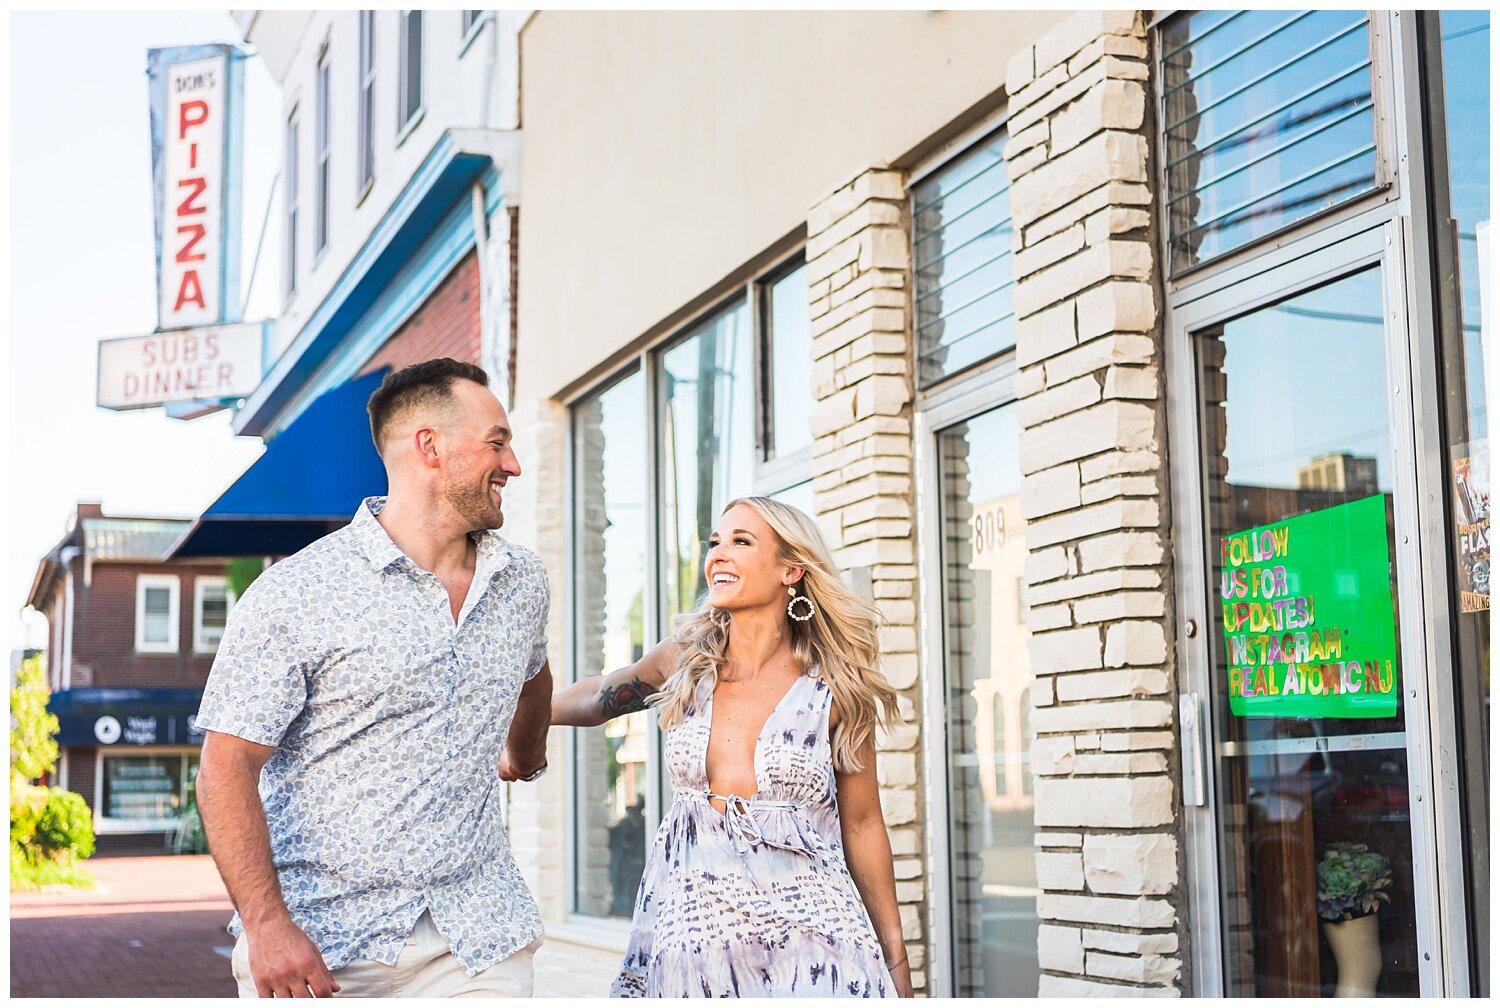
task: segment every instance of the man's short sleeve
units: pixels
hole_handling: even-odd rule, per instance
[[[547,661],[547,643],[546,627],[550,605],[550,586],[548,582],[545,568],[539,558],[532,556],[533,570],[532,589],[537,595],[532,609],[534,632],[534,641],[531,652],[527,659],[525,680],[529,681],[536,676]]]
[[[306,659],[298,640],[296,615],[287,607],[285,595],[274,586],[274,577],[262,575],[232,611],[218,648],[195,723],[197,728],[230,734],[261,745],[276,746],[306,703],[307,687],[304,671]]]

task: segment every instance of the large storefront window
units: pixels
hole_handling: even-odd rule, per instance
[[[195,786],[199,758],[197,754],[176,753],[141,755],[118,755],[110,753],[101,755],[101,789],[95,810],[97,818],[114,821],[110,825],[141,829],[172,829],[180,815],[195,802]]]
[[[953,996],[1037,996],[1038,889],[1035,865],[1030,713],[1032,676],[1028,660],[1024,589],[1026,542],[1020,503],[1019,431],[1014,407],[1004,406],[939,431],[937,455],[941,488],[948,794],[953,942]]]
[[[576,406],[574,414],[575,501],[575,579],[578,678],[612,671],[638,660],[644,651],[647,524],[645,401],[643,378],[638,371]],[[647,844],[646,793],[651,712],[638,712],[576,734],[577,829],[575,835],[575,912],[592,916],[630,917],[644,865]]]
[[[1217,777],[1228,995],[1239,996],[1415,995],[1420,992],[1404,686],[1422,674],[1403,666],[1392,496],[1394,472],[1380,272],[1371,268],[1194,334],[1199,380],[1208,511]]]
[[[753,492],[754,442],[754,389],[747,307],[742,302],[716,316],[658,357],[662,399],[662,495],[661,525],[667,565],[663,580],[665,609],[668,616],[691,610],[706,587],[703,581],[703,543],[718,520],[719,511],[730,499]]]

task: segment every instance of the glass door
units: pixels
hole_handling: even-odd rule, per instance
[[[1032,675],[1029,664],[1025,582],[1026,530],[1020,507],[1019,429],[1016,406],[1012,403],[965,415],[958,422],[933,424],[931,477],[938,529],[933,558],[941,572],[941,645],[937,657],[941,749],[932,753],[941,766],[944,850],[938,861],[947,898],[939,908],[947,938],[934,952],[947,958],[936,970],[947,980],[938,990],[956,997],[1035,996],[1039,985],[1038,941],[1039,925],[1031,748]]]
[[[1218,907],[1223,993],[1232,996],[1414,996],[1422,992],[1423,931],[1430,891],[1428,804],[1419,804],[1427,769],[1421,623],[1409,615],[1421,601],[1404,520],[1411,507],[1409,421],[1402,423],[1404,371],[1390,347],[1403,345],[1385,276],[1390,265],[1365,242],[1335,246],[1321,262],[1323,278],[1294,263],[1307,286],[1211,317],[1187,325],[1197,389],[1196,420],[1203,556],[1195,610],[1205,632],[1187,653],[1208,670],[1197,675],[1208,715],[1207,814],[1200,822],[1198,854],[1212,858],[1217,871],[1199,881],[1194,905]],[[1254,297],[1233,289],[1219,299]]]

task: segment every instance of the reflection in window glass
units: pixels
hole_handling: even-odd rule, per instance
[[[816,518],[817,513],[815,509],[813,482],[810,480],[768,495],[781,502],[797,508],[811,517]]]
[[[1005,350],[1015,344],[1009,189],[1003,155],[1006,135],[1003,131],[990,136],[913,188],[913,223],[917,364],[919,384],[926,386]]]
[[[574,411],[576,565],[574,583],[579,678],[612,671],[640,659],[645,645],[644,604],[647,535],[644,383],[638,372],[579,404]],[[575,912],[595,916],[630,917],[644,866],[647,840],[645,795],[650,712],[636,712],[597,728],[576,730],[576,785],[577,803]]]
[[[1019,501],[1019,433],[1014,406],[1006,406],[942,431],[939,437],[947,708],[948,774],[954,933],[954,996],[1036,996],[1039,987],[1037,885],[1035,870],[1033,801],[1030,778],[1030,670],[1025,629],[1015,592],[1024,572],[1027,551]]]
[[[1392,462],[1379,273],[1368,270],[1197,334],[1210,517],[1215,665],[1215,710],[1227,957],[1227,992],[1232,996],[1332,996],[1336,991],[1414,997],[1418,992],[1410,801],[1401,685],[1416,681],[1401,666],[1391,488]],[[1384,893],[1377,913],[1363,916],[1344,899],[1338,860],[1358,855],[1360,871]]]
[[[732,498],[750,494],[754,454],[751,350],[746,307],[743,302],[713,318],[659,357],[662,404],[663,471],[662,530],[667,565],[664,574],[664,607],[667,617],[691,610],[706,586],[703,582],[703,543],[717,522],[720,510]]]
[[[811,369],[812,360],[806,268],[802,266],[768,286],[766,297],[765,355],[769,365],[766,370],[767,396],[771,414],[771,436],[768,442],[768,456],[787,456],[812,444],[810,423],[813,409]]]
[[[1492,263],[1490,247],[1489,18],[1488,11],[1447,11],[1440,13],[1448,157],[1448,204],[1457,231],[1460,337],[1445,357],[1458,372],[1449,381],[1455,436],[1452,448],[1458,557],[1460,610],[1463,614],[1466,660],[1488,667],[1489,553],[1489,461],[1484,366],[1488,340],[1487,317],[1494,309],[1484,303]]]
[[[142,638],[146,644],[169,644],[172,636],[171,617],[171,589],[164,587],[147,587],[144,591],[143,621],[144,631]]]
[[[1173,17],[1163,27],[1161,43],[1171,260],[1174,274],[1375,188],[1375,126],[1369,23],[1365,11],[1240,11],[1194,11]]]
[[[103,766],[103,795],[99,805],[105,818],[161,822],[175,819],[189,797],[186,760],[181,754],[139,756],[105,756]],[[196,755],[193,759],[196,769]]]

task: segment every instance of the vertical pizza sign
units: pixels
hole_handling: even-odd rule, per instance
[[[242,54],[231,45],[201,45],[148,51],[148,77],[150,84],[158,267],[159,331],[238,321],[239,155],[243,85]]]

